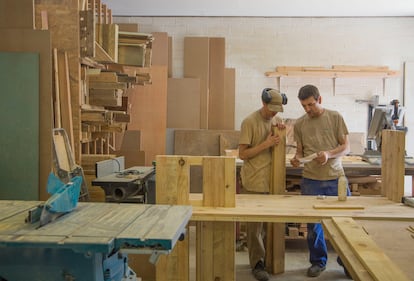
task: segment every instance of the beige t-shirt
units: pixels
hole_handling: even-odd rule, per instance
[[[271,150],[270,148],[263,151],[254,157],[249,159],[245,160],[241,169],[241,176],[243,188],[251,192],[269,192],[270,182],[271,156]],[[259,111],[254,112],[244,119],[241,125],[239,144],[248,144],[251,148],[263,142],[271,131],[271,121],[263,118]]]
[[[339,145],[339,139],[348,134],[348,130],[342,116],[336,111],[329,110],[325,109],[322,115],[315,118],[311,118],[306,114],[299,118],[294,125],[294,137],[296,141],[302,145],[304,157],[316,153],[333,149]],[[331,158],[325,165],[321,165],[314,160],[304,164],[303,177],[316,180],[330,180],[338,178],[343,172],[342,162],[341,157],[337,158]]]

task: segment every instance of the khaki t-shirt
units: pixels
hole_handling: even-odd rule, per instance
[[[269,192],[270,182],[271,156],[271,150],[270,148],[263,151],[254,157],[250,159],[245,160],[241,169],[241,176],[243,188],[251,192]],[[251,148],[263,142],[271,131],[271,121],[263,118],[259,111],[254,112],[244,119],[241,125],[239,144],[248,144]]]
[[[311,118],[306,114],[297,120],[294,126],[294,137],[297,142],[302,144],[304,157],[322,151],[332,150],[339,145],[339,139],[348,134],[348,130],[342,116],[336,111],[329,110],[325,109],[322,115],[315,118]],[[325,165],[321,165],[314,160],[304,164],[303,177],[316,180],[330,180],[338,178],[343,172],[342,162],[341,157],[337,158],[331,158]]]

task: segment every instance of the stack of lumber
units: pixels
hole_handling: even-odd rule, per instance
[[[151,67],[152,49],[152,44],[154,37],[150,34],[141,33],[135,32],[127,32],[123,31],[118,33],[118,62],[122,64],[137,66],[142,67]]]
[[[122,106],[122,95],[124,91],[127,87],[127,83],[123,82],[119,82],[117,73],[113,72],[101,72],[97,75],[88,75],[89,85],[88,84],[89,96],[89,105],[106,106]]]

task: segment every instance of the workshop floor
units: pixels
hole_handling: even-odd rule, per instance
[[[271,276],[270,281],[305,281],[310,280],[319,281],[323,280],[326,281],[350,281],[345,275],[342,267],[337,264],[336,260],[337,256],[332,247],[329,247],[328,258],[328,264],[326,269],[318,278],[311,278],[306,276],[307,269],[310,265],[308,261],[308,252],[307,245],[305,240],[286,240],[285,261],[285,272],[282,274]],[[248,263],[248,253],[246,248],[244,251],[236,251],[236,281],[254,281],[256,280],[251,273],[250,267]],[[195,271],[194,267],[195,261],[195,257],[190,255],[190,280],[195,281]],[[191,247],[195,247],[195,242],[190,239],[190,243]],[[193,237],[196,235],[192,235],[189,237]]]

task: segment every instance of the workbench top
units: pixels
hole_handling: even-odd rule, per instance
[[[109,253],[114,250],[125,249],[147,248],[168,251],[172,249],[180,237],[185,232],[185,228],[192,214],[191,206],[152,205],[138,204],[98,203],[80,202],[75,210],[40,228],[39,223],[29,224],[24,222],[29,210],[44,202],[32,201],[22,201],[0,200],[0,245],[4,247],[32,247],[55,248],[68,248],[84,252],[88,251]]]
[[[349,196],[346,201],[338,201],[337,196],[330,196],[323,199],[317,199],[317,196],[291,195],[274,195],[236,194],[236,205],[234,208],[230,207],[202,207],[202,194],[190,194],[190,202],[193,207],[193,214],[191,220],[198,221],[252,221],[275,222],[320,222],[322,219],[334,217],[350,217],[356,219],[393,220],[410,221],[414,221],[414,208],[398,203],[393,202],[382,196]]]

